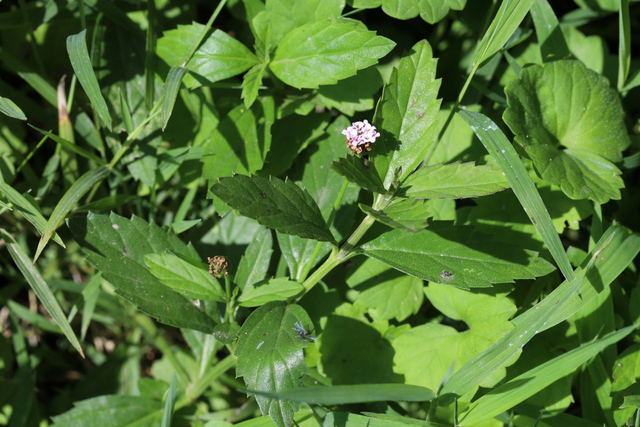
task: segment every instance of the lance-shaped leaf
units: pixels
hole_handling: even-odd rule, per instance
[[[567,196],[573,199],[589,198],[599,203],[605,203],[610,199],[621,199],[619,188],[624,186],[619,169],[612,163],[622,161],[622,151],[631,143],[624,124],[624,112],[617,92],[609,86],[608,81],[576,60],[562,60],[540,65],[533,65],[522,69],[520,79],[510,82],[505,89],[509,106],[504,114],[504,119],[515,135],[515,142],[533,162],[536,170],[543,179],[560,187]]]
[[[79,401],[74,403],[74,408],[57,416],[53,417],[55,427],[110,425],[126,427],[131,427],[142,424],[139,422],[144,419],[148,424],[143,425],[159,425],[162,415],[162,401],[141,396],[107,395]],[[108,419],[109,423],[104,422]]]
[[[400,191],[408,197],[417,198],[425,198],[460,199],[488,195],[506,189],[509,185],[502,171],[493,168],[489,165],[481,166],[475,166],[475,162],[461,163],[457,162],[452,164],[439,164],[419,169],[406,180]]]
[[[310,333],[312,329],[312,323],[304,309],[297,305],[287,305],[281,302],[274,302],[263,305],[256,310],[247,318],[240,331],[236,353],[238,357],[236,375],[243,377],[249,391],[278,392],[302,387],[301,377],[307,373],[302,350],[307,344],[309,337],[299,331]],[[291,425],[293,414],[299,407],[297,403],[280,401],[260,395],[256,395],[256,400],[263,414],[268,414],[279,427],[285,427]]]
[[[392,72],[389,82],[385,88],[374,119],[374,124],[381,135],[374,144],[371,154],[373,165],[382,179],[385,188],[389,189],[395,179],[403,180],[414,171],[425,156],[436,135],[436,117],[441,103],[436,98],[440,83],[435,77],[437,61],[433,59],[430,45],[425,40],[417,43]],[[396,177],[396,170],[400,170],[400,174]]]
[[[265,279],[273,251],[273,240],[269,229],[264,228],[258,232],[252,241],[248,246],[240,260],[235,276],[235,282],[241,290],[247,286],[258,282]]]
[[[244,101],[245,108],[250,108],[257,97],[259,89],[262,83],[263,75],[266,69],[266,64],[261,63],[252,67],[244,76],[242,84],[242,92],[241,97]]]
[[[143,258],[147,255],[170,251],[177,255],[181,255],[189,259],[197,259],[198,255],[192,247],[186,245],[177,237],[155,225],[136,217],[129,220],[114,214],[108,216],[89,213],[87,217],[76,216],[68,221],[69,227],[90,261],[116,289],[117,293],[137,305],[141,310],[166,324],[178,327],[187,328],[209,333],[214,329],[215,322],[189,300],[165,285],[149,271]]]
[[[181,67],[175,66],[170,69],[163,89],[162,110],[162,128],[163,132],[166,127],[173,110],[174,106],[182,81],[188,69]]]
[[[27,119],[22,110],[11,100],[7,98],[0,96],[0,112],[10,117],[15,118],[21,120],[25,120]]]
[[[297,88],[316,88],[320,85],[335,84],[340,80],[355,75],[357,71],[375,64],[379,58],[383,57],[393,49],[395,43],[368,30],[359,22],[343,19],[337,20],[325,20],[304,25],[288,33],[279,44],[272,61],[269,65],[272,72],[279,78],[286,83]]]
[[[406,273],[432,282],[443,283],[466,289],[477,287],[489,287],[495,283],[509,283],[517,279],[530,279],[548,274],[554,269],[552,265],[532,251],[525,250],[514,244],[494,241],[492,237],[474,231],[472,227],[455,227],[450,224],[433,223],[429,228],[416,233],[409,233],[399,230],[386,231],[373,240],[363,245],[364,254],[387,264]]]
[[[303,286],[298,282],[292,281],[285,277],[280,277],[251,284],[244,289],[238,300],[240,306],[251,307],[256,307],[274,301],[283,301],[290,297],[294,296],[304,290]]]
[[[255,176],[234,175],[236,176],[220,178],[211,188],[211,192],[242,214],[282,233],[322,241],[335,241],[316,203],[306,190],[300,188],[292,181],[283,181],[273,176],[269,179]]]
[[[429,211],[429,206],[424,200],[408,199],[397,199],[384,209],[380,211],[375,210],[367,205],[358,204],[362,211],[373,217],[378,221],[391,227],[405,231],[416,232],[428,226],[428,218],[435,215]]]
[[[331,163],[331,168],[351,182],[356,184],[361,187],[376,193],[384,194],[386,191],[383,186],[382,181],[374,167],[365,166],[365,160],[354,156],[348,156],[345,158],[341,158]]]

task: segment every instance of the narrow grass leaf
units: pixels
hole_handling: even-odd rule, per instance
[[[134,132],[134,128],[133,121],[130,109],[128,104],[126,95],[125,90],[122,88],[118,90],[119,94],[120,106],[121,109],[123,122],[127,133],[129,135]]]
[[[46,225],[39,242],[33,262],[34,264],[38,258],[58,227],[62,224],[67,215],[76,204],[94,185],[98,183],[107,176],[111,170],[109,166],[104,165],[87,172],[78,179],[67,191],[62,197],[54,209]]]
[[[164,131],[166,127],[173,110],[178,93],[184,76],[188,70],[185,67],[173,66],[170,70],[167,77],[163,91],[162,108],[162,130]]]
[[[539,42],[543,60],[550,60],[569,57],[571,53],[560,27],[558,20],[552,8],[547,0],[535,0],[531,7],[531,14],[534,24],[538,41]]]
[[[515,149],[502,132],[492,120],[480,113],[460,109],[459,113],[470,126],[503,172],[516,196],[550,252],[565,278],[570,281],[574,281],[575,275],[565,251],[547,210],[537,190],[515,150]]]
[[[72,66],[77,77],[91,102],[99,116],[110,131],[112,130],[111,119],[106,102],[100,90],[96,76],[92,67],[86,44],[86,29],[79,33],[68,37],[67,40],[67,49]]]
[[[43,234],[47,221],[41,213],[28,199],[6,183],[0,182],[0,194],[3,194],[4,196],[22,216],[34,226],[40,234]],[[66,247],[57,233],[55,233],[52,238],[57,243],[64,248]]]
[[[401,384],[359,384],[357,385],[341,385],[325,387],[312,387],[300,389],[288,390],[276,393],[259,393],[279,400],[301,402],[323,405],[335,405],[387,401],[422,402],[432,401],[435,397],[434,392],[427,388],[413,385]]]
[[[170,386],[167,392],[161,423],[161,427],[171,427],[171,422],[177,396],[177,379],[175,373],[174,374]]]
[[[631,58],[631,36],[630,23],[629,0],[619,0],[619,32],[618,77],[617,87],[619,91],[623,89],[629,73]]]
[[[473,59],[473,64],[474,68],[478,67],[483,63],[488,60],[502,48],[518,27],[528,12],[534,0],[503,0],[501,6],[482,39]]]
[[[611,333],[596,341],[581,346],[536,367],[498,387],[471,404],[468,410],[462,416],[462,425],[473,425],[491,418],[509,409],[540,391],[555,381],[566,376],[610,345],[614,344],[628,335],[638,327],[638,325],[632,325],[615,332]]]
[[[87,150],[82,148],[75,144],[70,141],[50,132],[40,129],[30,124],[29,124],[32,128],[53,140],[64,148],[90,160],[92,160],[101,165],[107,164],[104,160]]]
[[[10,117],[15,118],[21,120],[25,120],[27,119],[22,110],[11,100],[7,98],[0,96],[0,112]]]
[[[78,340],[58,302],[50,289],[35,266],[31,263],[27,254],[11,235],[2,229],[0,229],[0,233],[11,256],[21,272],[35,293],[38,298],[50,314],[74,348],[84,357],[84,354]]]
[[[102,282],[103,281],[101,272],[97,272],[83,288],[82,293],[83,304],[82,309],[81,334],[80,341],[84,341],[89,325],[93,317],[98,300],[100,296],[100,290]]]
[[[48,332],[59,334],[62,334],[61,329],[54,323],[37,312],[31,312],[28,308],[21,305],[12,300],[7,300],[7,306],[13,314],[34,326]]]

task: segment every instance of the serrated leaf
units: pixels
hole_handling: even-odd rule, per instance
[[[171,66],[184,66],[192,73],[185,75],[183,80],[186,86],[190,88],[212,83],[240,74],[260,62],[258,58],[244,45],[223,31],[219,30],[213,31],[203,42],[186,65],[183,62],[194,45],[199,40],[202,32],[207,28],[203,25],[195,22],[190,25],[178,25],[177,29],[167,31],[157,42],[157,54]]]
[[[298,294],[305,289],[299,282],[292,281],[285,277],[280,277],[251,284],[245,287],[241,295],[238,300],[240,306],[249,307],[256,307],[274,301],[283,301]]]
[[[237,176],[220,178],[217,183],[212,186],[210,191],[240,213],[282,233],[322,241],[335,241],[316,203],[306,190],[302,189],[290,180],[284,181],[274,177],[268,179],[256,176],[235,175]]]
[[[449,224],[434,223],[428,228],[416,233],[409,233],[399,230],[391,230],[383,233],[378,237],[362,245],[364,254],[387,264],[394,268],[424,280],[451,285],[465,289],[477,287],[488,287],[496,283],[509,283],[517,279],[530,279],[548,274],[554,270],[553,266],[534,252],[523,249],[514,244],[493,241],[493,237],[476,232],[470,227],[456,227]]]
[[[0,112],[8,116],[8,117],[15,118],[21,120],[25,120],[27,119],[22,110],[11,100],[7,98],[0,96]]]
[[[475,293],[461,290],[444,284],[430,283],[424,291],[431,304],[446,317],[467,323],[468,330],[459,332],[453,327],[434,322],[415,327],[395,339],[392,344],[395,350],[394,365],[396,372],[404,374],[407,383],[437,389],[453,363],[454,370],[458,369],[489,346],[497,338],[514,327],[508,320],[516,311],[518,307],[506,296],[513,288],[504,286],[495,288],[486,293]],[[506,374],[504,367],[498,374],[484,384],[490,386]]]
[[[416,232],[428,226],[428,219],[434,215],[430,212],[429,205],[426,201],[413,199],[397,199],[380,211],[375,210],[367,205],[359,204],[360,209],[365,213],[373,217],[380,222],[394,228],[410,232]]]
[[[244,100],[244,106],[249,109],[257,97],[262,81],[263,75],[266,69],[266,64],[261,63],[252,67],[243,77],[241,98]]]
[[[367,30],[355,21],[342,19],[334,21],[326,20],[304,25],[288,33],[278,45],[273,59],[269,66],[272,72],[279,78],[286,83],[297,88],[316,88],[320,85],[335,84],[340,80],[355,75],[357,71],[375,64],[378,59],[388,54],[395,45],[392,41]]]
[[[448,165],[441,164],[425,167],[418,170],[405,181],[400,190],[408,197],[417,198],[434,198],[459,199],[484,196],[510,187],[502,171],[489,165],[483,166],[475,166],[475,162],[462,163],[457,162]]]
[[[414,45],[409,53],[403,57],[397,67],[393,71],[377,108],[374,123],[381,135],[374,145],[370,156],[374,167],[382,179],[385,188],[389,189],[393,181],[397,179],[403,181],[424,159],[429,148],[436,138],[436,119],[440,103],[436,98],[440,83],[435,77],[437,60],[433,59],[430,45],[425,40]],[[400,173],[396,177],[398,169]]]
[[[331,168],[351,182],[356,184],[361,187],[373,192],[385,195],[386,191],[383,186],[381,178],[379,177],[375,168],[369,166],[365,166],[364,160],[355,156],[347,156],[347,157],[338,159],[338,160],[331,163]]]
[[[223,302],[225,301],[225,294],[217,280],[204,268],[199,268],[180,258],[170,253],[158,253],[144,255],[144,261],[150,272],[165,285],[177,292],[189,298]]]
[[[112,130],[111,121],[111,117],[105,100],[101,92],[96,76],[94,72],[88,52],[86,42],[86,29],[79,33],[68,37],[66,42],[67,50],[71,64],[78,79],[95,109],[99,117],[110,131]]]
[[[504,114],[504,119],[515,135],[515,142],[525,155],[532,160],[539,175],[548,182],[560,186],[564,193],[574,199],[588,198],[601,203],[620,198],[620,189],[624,186],[619,169],[612,163],[622,161],[622,151],[631,143],[624,124],[624,113],[618,95],[605,78],[586,68],[581,62],[574,60],[561,60],[541,65],[533,65],[522,69],[520,79],[510,82],[505,89],[509,106]]]
[[[242,291],[247,286],[263,280],[266,276],[273,251],[273,241],[270,230],[265,228],[257,233],[252,241],[247,248],[239,263],[235,276],[235,282]]]
[[[249,391],[278,392],[302,387],[302,376],[307,373],[302,350],[307,344],[307,340],[295,329],[297,323],[310,333],[312,324],[306,312],[299,305],[287,305],[281,302],[272,302],[261,306],[248,317],[240,331],[236,353],[238,357],[236,373],[237,377],[243,377]],[[256,400],[263,414],[268,414],[279,427],[286,427],[291,424],[294,412],[299,408],[298,403],[279,401],[256,394]]]
[[[68,221],[69,227],[90,261],[116,289],[119,294],[135,304],[144,312],[156,318],[161,322],[173,326],[187,328],[209,333],[214,329],[215,322],[190,301],[161,283],[147,268],[144,261],[145,255],[164,252],[168,250],[177,255],[183,255],[189,258],[199,258],[196,252],[177,238],[154,224],[150,224],[135,216],[130,220],[111,213],[109,216],[89,213],[87,217],[76,216]]]
[[[75,402],[74,408],[62,414],[52,417],[55,427],[74,427],[95,426],[99,425],[103,427],[130,427],[139,426],[141,420],[146,418],[150,423],[158,423],[161,419],[163,403],[157,400],[139,396],[107,395]]]

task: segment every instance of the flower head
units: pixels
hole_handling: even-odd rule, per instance
[[[367,120],[351,123],[353,124],[341,132],[346,136],[346,144],[351,150],[352,154],[360,154],[364,151],[371,151],[371,146],[380,135],[380,133],[376,131],[376,127],[369,124]]]

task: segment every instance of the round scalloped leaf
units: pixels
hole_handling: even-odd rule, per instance
[[[611,199],[620,199],[620,189],[623,185],[619,169],[612,163],[622,161],[622,151],[631,143],[623,122],[624,113],[617,93],[611,88],[607,79],[593,71],[577,60],[561,60],[541,65],[533,65],[522,69],[520,79],[510,82],[505,89],[509,106],[504,114],[504,120],[515,135],[515,142],[533,162],[537,173],[548,182],[560,186],[563,192],[573,199],[590,199],[603,204]]]

